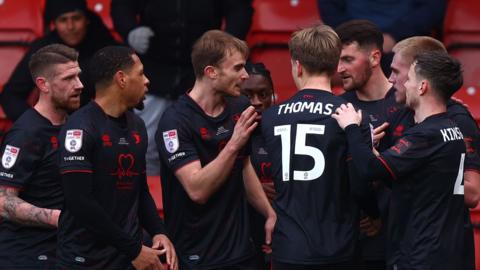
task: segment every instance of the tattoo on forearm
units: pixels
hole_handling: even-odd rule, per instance
[[[18,197],[18,190],[14,188],[6,187],[0,187],[0,212],[2,217],[13,222],[20,224],[29,226],[50,227],[56,227],[52,225],[54,218],[54,210],[52,209],[40,208],[26,202]]]

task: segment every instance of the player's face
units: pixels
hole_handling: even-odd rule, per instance
[[[263,76],[259,74],[254,74],[249,76],[249,79],[245,80],[242,84],[242,94],[248,97],[251,103],[255,108],[258,112],[262,112],[266,109],[271,106],[272,102],[273,95],[273,91],[272,86],[268,80]]]
[[[54,21],[55,28],[57,31],[60,37],[65,43],[66,45],[74,47],[80,44],[85,38],[87,33],[87,29],[89,21],[83,12],[77,11],[72,12],[68,12],[61,15]]]
[[[244,81],[249,78],[249,77],[244,67],[245,65],[245,60],[243,56],[240,52],[234,50],[227,53],[226,59],[220,63],[219,67],[217,68],[218,76],[214,87],[225,94],[229,96],[240,96],[241,92],[241,86]]]
[[[407,62],[400,53],[396,53],[393,58],[391,65],[391,74],[389,78],[389,82],[391,82],[396,90],[395,95],[396,102],[404,104],[406,100],[406,90],[404,85],[407,79],[411,63]]]
[[[360,89],[367,83],[370,78],[372,73],[372,69],[370,65],[369,56],[370,52],[362,49],[359,47],[357,41],[347,45],[343,45],[340,58],[339,64],[337,70],[342,80],[343,88],[347,91],[355,90]]]
[[[53,67],[53,74],[51,78],[47,78],[51,100],[56,109],[71,112],[79,108],[80,104],[80,95],[83,89],[83,85],[79,79],[79,75],[81,71],[78,62],[72,62],[74,61],[62,64],[58,64]]]
[[[138,107],[142,107],[138,104],[142,104],[144,99],[145,99],[145,95],[148,90],[149,81],[147,77],[145,76],[144,72],[144,68],[142,63],[138,56],[134,54],[132,58],[134,61],[134,65],[126,72],[127,76],[127,84],[126,91],[125,95],[127,96],[127,104],[129,108]]]
[[[419,82],[414,69],[416,64],[412,64],[409,69],[406,81],[404,84],[404,86],[406,90],[406,103],[405,101],[406,106],[412,109],[415,109],[418,103],[417,101],[418,97],[417,90],[419,86],[420,82]]]

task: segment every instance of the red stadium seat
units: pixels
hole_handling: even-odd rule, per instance
[[[283,101],[292,95],[296,90],[291,74],[291,67],[287,44],[290,37],[291,33],[303,27],[311,26],[319,21],[319,17],[316,0],[288,0],[283,1],[273,0],[255,0],[253,4],[255,11],[251,29],[247,38],[247,42],[251,49],[251,53],[250,60],[254,62],[263,62],[270,71],[272,76],[278,101]]]
[[[157,209],[158,214],[163,218],[164,217],[163,204],[163,199],[161,183],[160,176],[148,176],[147,178],[147,182],[149,189],[150,192],[155,202]]]
[[[24,54],[32,41],[42,36],[44,28],[43,21],[44,0],[0,0],[0,55],[0,85],[4,85],[18,62]]]
[[[449,1],[446,16],[445,14],[443,39],[444,43],[447,48],[451,48],[457,46],[462,46],[462,44],[480,44],[480,1],[476,0],[452,0],[454,1]]]
[[[462,100],[468,105],[470,110],[475,118],[480,121],[480,53],[480,1],[476,0],[456,0],[448,2],[448,7],[444,22],[444,37],[443,41],[447,49],[452,56],[456,58],[462,63],[464,72],[464,87],[454,95]]]
[[[5,43],[10,42],[16,45],[27,45],[35,39],[43,35],[44,26],[43,23],[43,13],[45,0],[2,0],[0,3],[0,28],[0,42]]]

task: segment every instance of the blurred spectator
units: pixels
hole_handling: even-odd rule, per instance
[[[143,111],[136,112],[145,121],[149,138],[149,144],[147,154],[147,175],[159,175],[159,159],[154,140],[154,136],[160,118],[163,112],[172,101],[192,87],[195,79],[190,58],[191,49],[193,44],[202,34],[208,30],[221,28],[223,19],[225,23],[225,30],[231,34],[244,40],[250,27],[253,10],[251,6],[252,0],[206,0],[202,1],[194,0],[179,0],[171,1],[149,0],[112,0],[111,13],[115,28],[129,45],[134,48],[139,55],[145,67],[145,72],[150,81],[150,85]]]
[[[411,36],[424,35],[430,35],[433,31],[440,32],[446,8],[447,0],[376,0],[317,0],[321,17],[324,23],[333,27],[336,27],[342,23],[354,19],[366,19],[376,24],[383,31],[384,37],[383,51],[388,54],[382,60],[382,67],[388,76],[390,70],[389,68],[393,55],[391,51],[396,42]]]
[[[2,93],[0,97],[0,102],[8,118],[14,121],[25,111],[30,107],[27,100],[35,86],[29,71],[28,62],[34,52],[47,45],[57,43],[64,44],[76,49],[79,53],[79,64],[81,69],[85,71],[89,61],[94,52],[105,46],[115,44],[116,42],[98,15],[87,9],[87,5],[85,0],[47,0],[45,14],[45,22],[53,24],[53,30],[43,37],[33,42],[29,50],[16,67],[9,80],[5,85]],[[81,97],[81,104],[84,105],[94,96],[94,87],[89,83],[84,71],[80,77],[80,78],[85,87]]]

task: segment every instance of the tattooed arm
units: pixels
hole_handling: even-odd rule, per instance
[[[49,209],[37,207],[31,204],[26,202],[18,197],[19,188],[0,186],[0,213],[1,217],[15,223],[29,226],[48,227],[56,228],[58,224],[58,219],[60,214],[60,210],[54,209]]]

